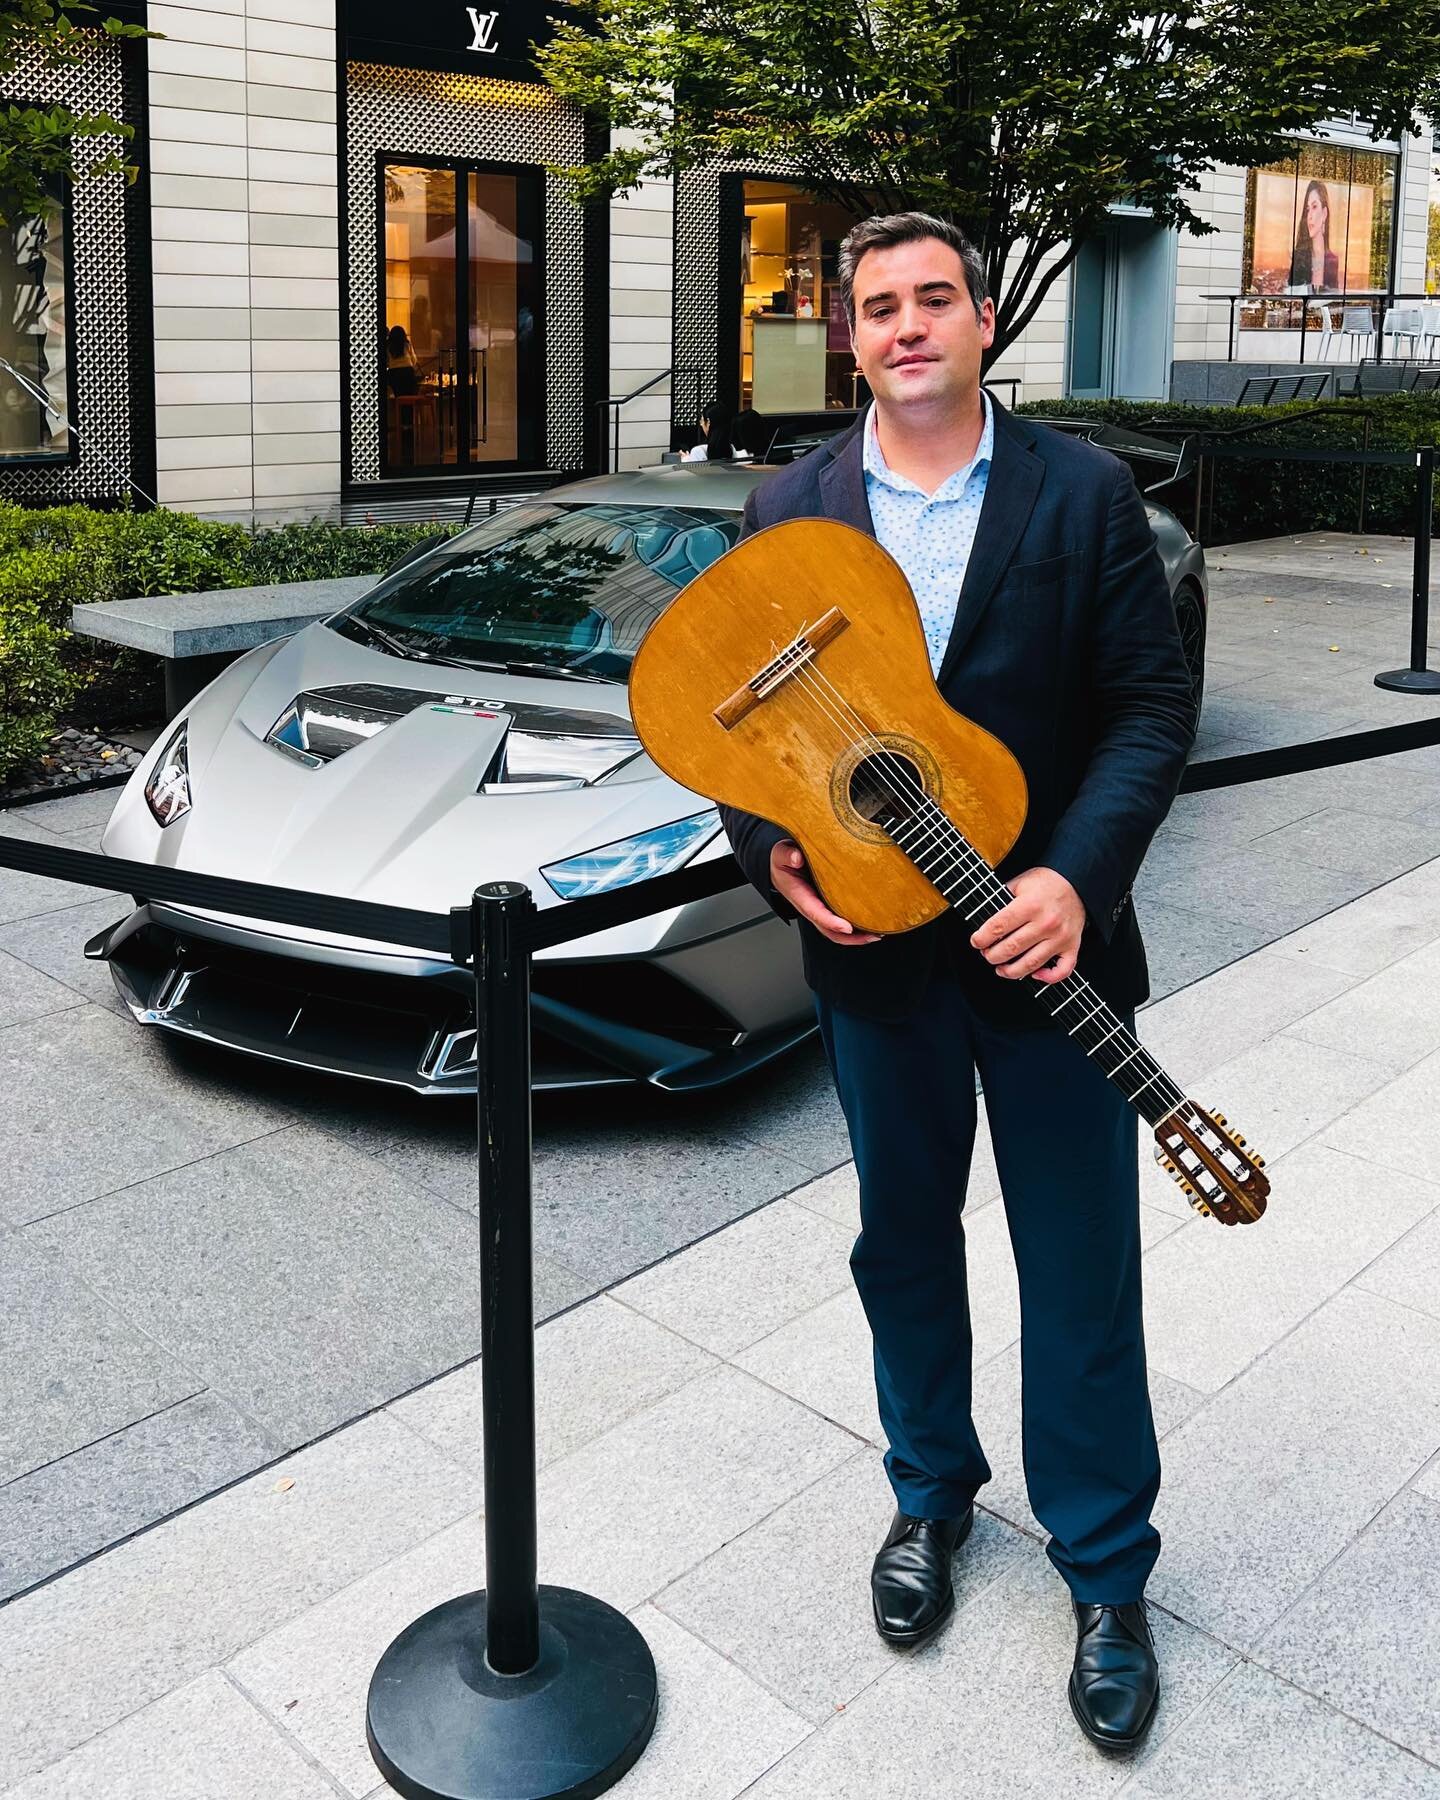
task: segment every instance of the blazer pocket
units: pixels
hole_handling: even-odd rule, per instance
[[[1006,570],[1006,576],[1014,581],[1017,586],[1029,590],[1046,587],[1061,581],[1080,565],[1082,553],[1078,550],[1073,550],[1037,560],[1011,563]]]

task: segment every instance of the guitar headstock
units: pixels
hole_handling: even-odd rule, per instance
[[[1197,1211],[1228,1225],[1255,1222],[1263,1214],[1269,1194],[1269,1181],[1263,1172],[1264,1160],[1248,1150],[1244,1138],[1229,1127],[1224,1115],[1209,1112],[1187,1099],[1155,1127],[1156,1159],[1174,1176]]]

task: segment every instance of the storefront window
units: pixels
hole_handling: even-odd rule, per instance
[[[1297,143],[1294,154],[1271,165],[1248,170],[1241,291],[1256,294],[1303,294],[1384,292],[1389,280],[1397,159],[1393,154],[1339,145]],[[1251,322],[1285,329],[1299,325],[1299,309],[1273,306],[1257,310]],[[1319,327],[1318,309],[1310,308],[1310,324]]]
[[[70,434],[65,421],[68,411],[68,374],[65,272],[65,208],[58,198],[44,215],[0,228],[0,354],[35,389],[46,396],[51,411],[7,371],[0,368],[0,461],[69,456]]]
[[[459,164],[427,165],[386,161],[382,167],[383,199],[384,316],[382,328],[384,465],[389,475],[535,463],[542,450],[538,305],[540,176],[482,171]]]
[[[741,405],[766,414],[854,408],[857,401],[857,376],[840,291],[837,266],[839,244],[856,219],[840,205],[818,202],[793,185],[773,181],[745,180],[741,246]]]

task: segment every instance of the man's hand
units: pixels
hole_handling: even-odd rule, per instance
[[[1032,975],[1047,985],[1063,980],[1073,971],[1085,922],[1084,905],[1074,887],[1055,870],[1039,866],[1022,872],[1007,884],[1015,898],[972,934],[970,941],[1005,978],[1022,979]]]
[[[843,945],[861,945],[876,942],[880,934],[860,932],[829,909],[803,871],[805,867],[801,850],[792,840],[782,839],[773,846],[770,858],[770,876],[772,885],[780,895],[831,942]]]

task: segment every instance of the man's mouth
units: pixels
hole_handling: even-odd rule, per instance
[[[913,356],[901,359],[889,366],[897,368],[934,362],[939,360],[938,358],[922,356]]]

